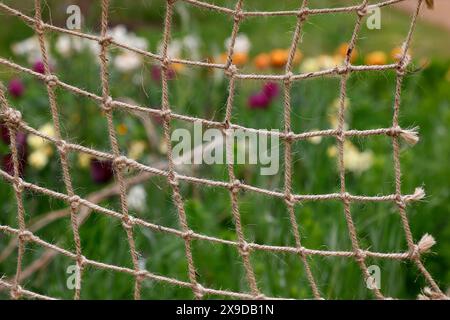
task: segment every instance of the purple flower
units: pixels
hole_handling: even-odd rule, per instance
[[[262,93],[258,93],[249,97],[248,102],[248,106],[253,109],[263,109],[267,108],[270,103],[270,99],[266,94]]]
[[[9,144],[10,140],[9,131],[6,125],[2,122],[0,122],[0,137],[2,141],[6,144]]]
[[[162,68],[159,66],[152,66],[151,71],[151,78],[156,82],[161,82],[162,78]],[[169,67],[167,71],[167,79],[169,80],[173,80],[175,77],[175,70]]]
[[[13,97],[18,98],[22,96],[24,91],[24,86],[22,82],[19,78],[14,78],[9,82],[8,89],[9,92]]]
[[[266,83],[265,83],[262,89],[263,93],[270,99],[272,99],[279,95],[279,87],[277,83],[273,82],[268,82]]]
[[[90,168],[91,176],[94,182],[97,183],[105,183],[109,181],[112,177],[113,175],[113,169],[112,162],[108,160],[106,160],[92,159],[91,161]]]
[[[34,71],[38,73],[45,74],[45,67],[43,62],[41,61],[36,61],[33,66],[33,71]]]
[[[17,140],[17,146],[19,170],[19,177],[23,177],[27,160],[27,153],[26,134],[22,132],[18,132],[16,140]],[[14,175],[14,166],[13,157],[11,153],[3,156],[2,161],[2,167],[4,171],[11,175]]]

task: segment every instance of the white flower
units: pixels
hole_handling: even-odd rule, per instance
[[[33,63],[38,60],[41,60],[41,54],[39,41],[36,35],[31,37],[26,39],[19,42],[13,44],[11,48],[13,53],[16,55],[22,56],[26,56],[29,63]]]
[[[345,169],[353,172],[357,174],[361,174],[363,172],[367,170],[373,165],[374,159],[373,154],[371,150],[361,152],[349,141],[344,141],[344,163]],[[338,151],[336,146],[331,146],[333,147],[328,148],[327,153],[329,157],[338,157]]]
[[[136,69],[141,65],[142,59],[139,55],[133,52],[127,51],[118,55],[114,58],[114,65],[117,69],[118,70],[122,72],[128,72],[132,71]]]
[[[41,169],[45,167],[47,165],[48,161],[48,155],[41,149],[40,149],[31,153],[28,158],[28,163],[33,167],[37,169]]]
[[[73,52],[79,52],[83,50],[84,48],[88,46],[87,42],[85,42],[90,40],[86,39],[82,39],[78,37],[66,35],[63,35],[59,36],[56,42],[55,47],[56,51],[63,56],[66,57],[70,56]]]
[[[49,141],[40,137],[36,135],[29,135],[27,139],[28,144],[34,149],[41,149],[49,144]],[[50,137],[55,137],[55,131],[53,125],[49,123],[48,123],[41,127],[40,127],[38,131]]]
[[[234,52],[241,53],[248,53],[251,47],[251,44],[248,38],[245,34],[238,34],[235,40],[234,48]],[[231,42],[231,37],[227,39],[226,38],[225,45],[226,50],[230,50],[229,49]]]
[[[116,41],[131,47],[143,50],[147,50],[148,44],[147,40],[145,38],[139,37],[136,34],[132,32],[127,31],[126,27],[123,25],[117,25],[117,26],[109,30],[108,30],[107,34],[111,36]]]
[[[200,42],[198,37],[194,35],[188,35],[183,38],[183,46],[189,57],[193,59],[194,60],[199,60],[200,58],[199,48]]]
[[[182,50],[183,48],[183,44],[180,40],[176,39],[174,39],[170,41],[170,42],[167,49],[167,55],[171,58],[177,58],[181,57]],[[158,46],[158,51],[161,55],[163,50],[163,45],[161,42]]]
[[[144,211],[146,209],[146,205],[147,195],[145,190],[143,186],[139,185],[138,185],[131,188],[128,194],[127,201],[128,199],[128,205],[130,209],[140,212]]]

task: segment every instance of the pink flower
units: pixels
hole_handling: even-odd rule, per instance
[[[248,102],[248,106],[253,109],[264,109],[268,107],[271,101],[269,97],[266,94],[262,93],[258,93],[249,97]]]
[[[113,175],[113,171],[112,162],[108,160],[106,160],[92,159],[91,162],[90,167],[91,177],[95,183],[105,183],[109,181],[112,177]]]
[[[277,83],[273,82],[268,82],[266,83],[265,83],[262,90],[265,95],[270,99],[272,99],[279,95],[279,87]]]
[[[33,66],[33,71],[34,71],[38,73],[45,74],[45,67],[43,62],[41,61],[36,61]]]
[[[152,66],[151,71],[151,75],[152,79],[156,82],[161,82],[162,78],[162,68],[159,66]],[[169,80],[173,80],[175,77],[175,70],[169,67],[167,71],[167,79]]]
[[[8,89],[9,92],[13,97],[18,98],[22,96],[24,92],[24,88],[25,89],[22,81],[18,78],[14,78],[9,82]]]

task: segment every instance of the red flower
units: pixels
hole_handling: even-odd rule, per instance
[[[45,67],[43,62],[41,61],[36,61],[33,66],[33,71],[34,71],[38,73],[45,74]]]
[[[272,99],[279,95],[279,87],[277,83],[273,82],[268,82],[266,83],[265,83],[262,90],[265,95],[270,99]]]
[[[95,183],[105,183],[109,181],[112,177],[113,175],[113,170],[112,161],[108,160],[106,160],[92,159],[91,162],[90,167],[91,177]]]
[[[22,82],[19,78],[14,78],[9,82],[8,89],[9,92],[13,97],[18,98],[23,95],[24,90],[24,86]]]
[[[249,97],[248,102],[249,107],[253,109],[264,109],[268,107],[271,101],[269,97],[265,94],[263,93],[258,93]]]
[[[159,66],[152,66],[151,72],[151,76],[154,81],[157,82],[161,82],[162,78],[162,68]],[[167,78],[168,80],[172,80],[174,79],[176,74],[174,69],[173,69],[169,67],[167,71]]]

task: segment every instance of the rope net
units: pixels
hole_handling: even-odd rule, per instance
[[[33,28],[38,38],[45,72],[41,74],[1,57],[0,64],[8,68],[34,76],[45,83],[56,136],[52,137],[33,128],[22,120],[20,112],[12,107],[6,98],[3,84],[0,89],[1,117],[9,131],[14,175],[0,169],[0,176],[13,186],[16,200],[18,228],[0,224],[0,231],[16,238],[18,250],[16,273],[11,279],[0,279],[0,286],[8,290],[14,300],[23,297],[45,299],[55,298],[25,289],[21,284],[23,273],[23,259],[27,244],[32,243],[49,250],[49,255],[63,255],[75,261],[80,280],[73,298],[80,299],[83,274],[86,266],[132,275],[134,279],[134,299],[140,299],[142,281],[149,279],[175,286],[190,288],[197,300],[210,295],[246,299],[268,299],[260,290],[250,258],[252,251],[282,252],[298,256],[304,267],[313,298],[320,299],[322,295],[308,261],[314,256],[351,258],[356,261],[365,282],[371,277],[365,259],[370,258],[411,261],[429,284],[428,295],[434,298],[445,298],[444,294],[421,261],[421,255],[434,244],[434,239],[427,234],[416,244],[411,232],[406,210],[407,204],[421,199],[425,194],[420,187],[411,195],[401,194],[401,171],[399,157],[399,139],[414,143],[418,140],[416,132],[400,128],[398,121],[403,80],[409,63],[408,50],[423,0],[418,0],[398,63],[383,65],[351,65],[351,58],[363,20],[369,9],[387,6],[404,0],[391,0],[370,4],[365,0],[358,5],[335,8],[308,9],[308,0],[303,0],[298,10],[289,11],[253,12],[243,10],[243,0],[237,0],[234,9],[226,8],[195,0],[179,0],[191,5],[218,12],[233,18],[230,44],[224,64],[171,58],[168,53],[171,34],[174,0],[166,0],[162,49],[160,54],[144,51],[119,42],[107,34],[109,11],[109,0],[102,0],[100,35],[93,35],[58,27],[44,22],[41,17],[41,0],[35,0],[34,18],[0,2],[0,11],[18,17]],[[233,164],[227,164],[229,181],[209,180],[181,174],[176,171],[170,143],[171,120],[179,120],[192,123],[198,121],[204,126],[218,128],[224,134],[227,156],[233,152],[230,142],[231,132],[236,129],[268,135],[278,135],[284,143],[284,192],[278,192],[246,184],[236,179]],[[241,74],[233,62],[234,46],[241,22],[248,17],[293,16],[297,17],[284,75]],[[168,70],[172,63],[223,70],[229,80],[225,116],[222,122],[209,120],[178,114],[172,111],[169,101]],[[392,139],[395,179],[395,194],[379,196],[351,195],[346,190],[344,159],[344,141],[351,136],[368,136],[385,135]],[[315,72],[299,74],[292,73],[293,62],[304,24],[309,16],[339,13],[356,14],[356,21],[343,66]],[[397,72],[392,127],[370,130],[345,130],[344,108],[347,91],[347,81],[352,72],[383,71],[393,70]],[[115,100],[110,96],[107,53],[110,47],[119,47],[159,61],[163,71],[161,75],[162,88],[161,109],[155,109]],[[336,138],[341,192],[329,194],[293,194],[292,189],[292,144],[296,141],[319,136],[331,136]],[[294,81],[325,76],[340,76],[339,121],[337,129],[297,133],[291,131],[291,87]],[[100,47],[100,64],[101,96],[61,81],[51,70],[45,38],[49,31],[63,33],[97,42]],[[235,83],[237,79],[270,80],[282,82],[284,91],[284,127],[281,133],[240,126],[231,122],[235,92]],[[163,120],[164,138],[168,147],[166,169],[146,165],[121,155],[113,121],[113,112],[116,108],[129,113],[139,112],[149,116],[159,115]],[[240,190],[258,193],[284,200],[296,246],[275,246],[247,242],[244,236],[238,201]],[[228,189],[237,238],[237,242],[197,233],[188,224],[183,199],[180,193],[179,181]],[[342,200],[352,251],[333,251],[309,249],[303,246],[294,210],[295,205],[303,201]],[[107,119],[111,152],[108,153],[65,141],[61,135],[59,108],[55,93],[57,87],[91,99],[99,103]],[[397,205],[408,248],[405,252],[393,253],[373,252],[361,248],[350,208],[351,202],[391,202]],[[83,209],[97,212],[120,220],[126,233],[133,269],[89,259],[83,255],[79,232]],[[237,292],[205,287],[199,282],[191,244],[193,240],[210,242],[235,247],[238,251],[244,267],[249,292]],[[171,234],[184,240],[189,281],[184,281],[140,269],[133,231],[136,225],[157,232]],[[69,206],[75,253],[45,241],[34,234],[26,225],[23,193],[25,189],[65,201]],[[73,187],[68,158],[68,152],[81,152],[113,162],[117,193],[120,198],[120,210],[116,211],[101,206],[76,194]],[[58,151],[66,193],[57,192],[23,180],[20,175],[20,166],[16,141],[18,129],[38,136],[56,145]],[[126,194],[129,187],[153,175],[165,177],[169,183],[178,216],[180,229],[165,227],[136,217],[129,213]],[[123,175],[127,168],[136,169],[146,175],[129,179]],[[380,299],[386,298],[378,287],[372,286],[373,295]]]

